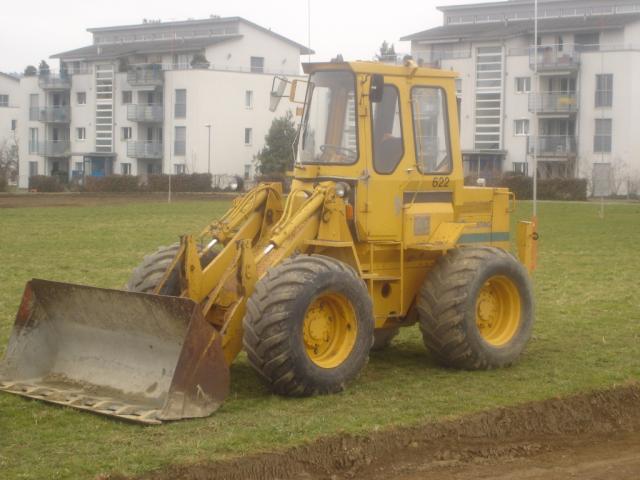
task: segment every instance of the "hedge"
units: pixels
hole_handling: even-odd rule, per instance
[[[64,188],[58,177],[54,176],[37,175],[29,177],[29,190],[39,192],[62,192]]]
[[[587,201],[587,191],[588,181],[585,179],[538,179],[538,200]],[[492,187],[502,187],[507,188],[514,193],[517,199],[529,200],[533,198],[533,178],[520,175],[509,175],[507,174],[501,177],[487,179],[487,186]],[[477,177],[467,177],[464,184],[471,185],[476,185]]]
[[[84,180],[84,191],[89,192],[136,192],[140,191],[139,178],[135,176],[123,175],[113,175],[101,177],[87,176]]]
[[[168,191],[169,185],[169,177],[171,177],[171,190],[175,192],[210,192],[212,189],[212,174],[199,174],[195,173],[193,174],[167,175],[163,174],[149,175],[147,181],[147,190],[154,192],[164,192]]]
[[[6,192],[8,187],[8,183],[6,178],[2,175],[0,175],[0,192]]]

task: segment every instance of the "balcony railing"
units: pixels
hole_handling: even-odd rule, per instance
[[[39,121],[47,123],[70,123],[70,110],[69,106],[51,106],[49,107],[43,107],[39,109]]]
[[[38,80],[40,88],[47,90],[65,90],[71,88],[71,77],[68,73],[60,74],[46,74],[40,75]]]
[[[162,159],[162,143],[154,141],[140,141],[130,140],[127,144],[127,156],[131,158],[148,159]]]
[[[164,117],[163,104],[129,104],[127,107],[127,118],[129,121],[140,122],[163,122]]]
[[[530,66],[533,70],[537,63],[537,67],[540,71],[563,70],[574,70],[578,68],[579,64],[579,52],[575,49],[573,45],[545,45],[535,48],[531,48],[529,53],[530,57]]]
[[[127,73],[127,80],[130,85],[137,86],[158,86],[163,84],[163,74],[162,65],[158,64],[152,64],[148,65],[138,65],[130,67]]]
[[[538,155],[548,157],[563,157],[574,156],[577,152],[577,137],[570,135],[543,135],[538,137]],[[534,142],[533,137],[528,137],[528,150],[530,154],[534,154]]]
[[[529,94],[529,111],[533,113],[576,113],[578,110],[578,97],[576,93],[550,92],[549,93]]]
[[[38,143],[38,155],[48,157],[53,157],[68,156],[70,153],[70,140],[50,140],[48,141],[42,141]]]

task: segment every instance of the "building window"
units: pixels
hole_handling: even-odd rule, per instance
[[[28,152],[31,154],[37,154],[38,152],[38,145],[39,133],[37,128],[30,128],[29,131],[29,137]]]
[[[38,162],[36,161],[30,161],[29,164],[29,175],[30,177],[37,176],[38,174]]]
[[[182,126],[175,126],[174,145],[174,155],[179,155],[184,156],[186,152],[186,127]]]
[[[513,162],[512,167],[513,165],[513,172],[514,174],[527,176],[528,174],[528,164],[525,162]]]
[[[80,105],[86,105],[86,92],[77,92],[76,94],[77,104]]]
[[[514,123],[514,135],[517,136],[528,136],[530,131],[530,123],[528,119],[517,119]]]
[[[597,32],[593,33],[588,33],[576,34],[574,38],[574,43],[577,50],[582,52],[595,51],[599,51],[600,47],[600,34]]]
[[[529,77],[516,77],[515,79],[516,89],[516,93],[529,93],[531,90],[531,78]]]
[[[84,168],[84,162],[75,162],[75,166],[74,171],[79,172],[79,173],[83,172]]]
[[[175,89],[175,118],[186,118],[186,107],[187,109],[186,101],[186,97],[187,93],[186,89]]]
[[[252,56],[250,60],[251,64],[251,72],[254,73],[264,73],[264,57],[256,57]]]
[[[130,140],[132,137],[132,128],[130,127],[122,127],[121,132],[121,136],[122,140]]]
[[[86,131],[85,127],[80,127],[76,128],[76,134],[77,140],[85,140],[86,138]]]
[[[457,96],[461,96],[462,94],[462,80],[461,78],[457,78],[455,81],[455,84]]]
[[[595,125],[594,148],[594,153],[611,153],[612,149],[612,119],[595,119]]]
[[[30,94],[30,99],[29,120],[32,121],[38,121],[39,119],[39,95],[37,94]]]
[[[128,90],[123,90],[122,93],[122,104],[131,104],[132,102],[133,97],[132,95],[132,91]]]
[[[120,164],[121,168],[121,174],[124,175],[131,175],[131,163],[122,163]]]
[[[13,131],[17,130],[17,120],[13,119],[11,121],[11,130]]]
[[[252,143],[252,128],[245,128],[244,139],[245,146],[246,145],[251,145]]]
[[[0,94],[0,107],[8,107],[9,105],[9,95],[4,94]]]
[[[596,77],[596,83],[595,104],[596,108],[607,107],[612,107],[613,95],[613,74],[597,74]]]
[[[245,93],[245,107],[248,109],[252,109],[253,107],[253,91],[249,90],[248,89]]]
[[[176,175],[185,174],[186,172],[186,168],[185,164],[174,164],[174,172]]]

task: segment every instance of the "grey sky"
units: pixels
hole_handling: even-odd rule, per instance
[[[307,0],[237,0],[230,2],[195,0],[178,1],[138,0],[112,0],[108,2],[98,2],[87,0],[20,0],[13,2],[5,2],[1,18],[0,41],[0,71],[21,72],[28,63],[35,65],[52,54],[91,44],[91,36],[85,28],[140,23],[142,19],[183,20],[190,18],[205,18],[212,14],[224,16],[241,16],[301,43],[307,44]],[[439,5],[470,3],[478,3],[478,0],[395,0],[385,1],[311,0],[311,46],[317,53],[313,60],[326,60],[341,52],[345,59],[371,59],[383,39],[396,44],[396,51],[409,52],[409,45],[397,41],[402,36],[441,24],[442,15],[435,7]]]

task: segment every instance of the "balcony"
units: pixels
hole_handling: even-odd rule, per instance
[[[576,156],[577,152],[577,137],[572,135],[543,135],[538,137],[538,156],[543,157],[556,157],[559,159]],[[534,142],[533,137],[528,137],[528,146],[527,146],[529,154],[534,154]]]
[[[531,113],[548,114],[572,114],[577,113],[579,107],[578,104],[578,97],[576,93],[550,92],[549,93],[529,94],[529,110]]]
[[[130,67],[127,73],[127,82],[133,86],[159,86],[163,84],[163,75],[162,66],[159,64],[151,64],[149,65],[139,65]]]
[[[68,74],[48,74],[40,75],[38,81],[40,87],[44,90],[67,90],[71,88],[71,76]]]
[[[530,59],[530,68],[533,70],[537,66],[538,71],[542,72],[557,71],[574,71],[578,69],[579,65],[579,53],[570,45],[545,45],[535,48],[531,48],[529,53]]]
[[[163,155],[162,154],[163,146],[161,142],[153,141],[138,141],[130,140],[127,144],[127,156],[131,158],[146,159],[161,159]]]
[[[130,121],[152,123],[162,123],[164,118],[163,104],[129,104],[127,107],[127,119]]]
[[[52,106],[50,107],[44,107],[40,108],[38,114],[38,118],[40,122],[49,123],[70,123],[70,106]]]
[[[70,140],[51,140],[49,141],[42,141],[38,143],[38,155],[46,157],[62,157],[70,155]]]

